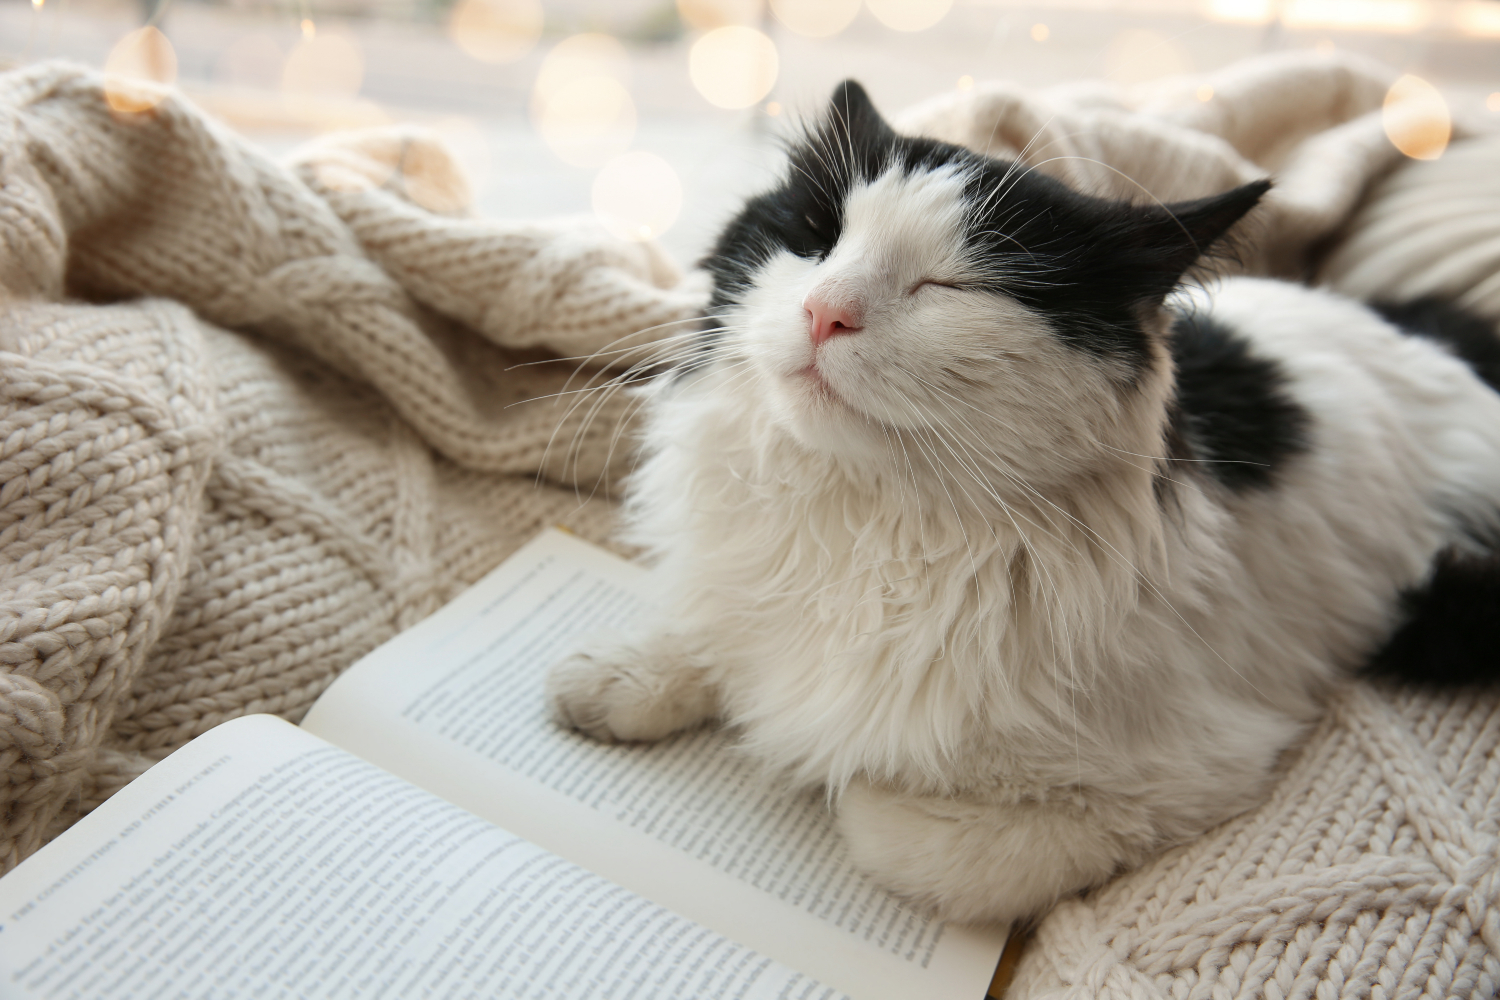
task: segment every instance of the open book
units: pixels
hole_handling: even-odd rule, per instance
[[[735,755],[725,734],[705,728],[646,746],[604,745],[557,727],[547,719],[542,690],[544,671],[587,632],[632,620],[649,601],[649,573],[560,531],[549,530],[444,609],[358,662],[317,701],[299,729],[271,716],[249,716],[210,730],[151,769],[0,881],[0,995],[9,998],[427,997],[942,998],[982,1000],[1005,941],[1004,931],[939,923],[880,890],[850,866],[822,795],[790,792]]]

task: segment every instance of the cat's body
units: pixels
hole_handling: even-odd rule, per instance
[[[887,132],[857,88],[844,88],[782,190],[751,204],[709,259],[724,329],[681,375],[653,389],[642,463],[629,488],[629,536],[656,559],[664,618],[577,656],[553,671],[550,689],[561,718],[602,738],[652,739],[716,716],[740,728],[744,749],[794,781],[830,788],[855,859],[889,886],[956,919],[1020,918],[1250,806],[1263,795],[1278,758],[1316,720],[1328,687],[1371,655],[1401,622],[1401,595],[1422,585],[1438,557],[1483,549],[1479,539],[1500,531],[1500,398],[1447,349],[1401,332],[1358,304],[1290,285],[1239,278],[1159,307],[1186,267],[1260,197],[1263,185],[1164,211],[1108,209],[1040,180],[1019,187],[1006,165]]]

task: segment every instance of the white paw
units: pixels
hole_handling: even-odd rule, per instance
[[[554,718],[560,723],[604,741],[652,741],[709,719],[716,713],[715,697],[704,667],[686,652],[680,640],[662,635],[641,642],[589,648],[576,653],[551,668],[545,685]]]

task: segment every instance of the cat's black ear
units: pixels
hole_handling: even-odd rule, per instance
[[[1149,283],[1163,296],[1175,286],[1185,272],[1226,235],[1229,229],[1249,212],[1272,186],[1270,180],[1261,179],[1217,195],[1168,205],[1150,212],[1152,217],[1140,233]]]
[[[863,87],[856,81],[850,79],[842,82],[836,87],[826,114],[826,127],[839,137],[852,140],[856,145],[882,144],[895,137],[895,133],[877,111]]]

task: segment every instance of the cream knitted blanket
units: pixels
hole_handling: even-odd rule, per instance
[[[160,756],[220,721],[263,710],[296,720],[343,666],[444,602],[550,521],[602,540],[610,529],[607,503],[579,501],[628,465],[620,402],[606,403],[592,422],[546,402],[508,405],[561,391],[571,365],[512,368],[518,360],[588,354],[637,331],[690,318],[700,300],[653,249],[617,243],[584,223],[520,224],[438,216],[418,204],[460,205],[459,183],[440,149],[409,133],[334,137],[277,166],[174,95],[145,113],[112,113],[96,76],[72,67],[42,66],[0,77],[0,570],[0,872],[9,868]],[[1495,992],[1500,939],[1496,891],[1500,716],[1493,694],[1436,697],[1351,685],[1263,807],[1080,900],[1068,900],[1041,925],[1014,984],[1018,996],[1453,996]],[[1377,112],[1390,78],[1373,66],[1294,57],[1249,64],[1213,78],[1214,100],[1199,103],[1190,85],[1131,100],[1085,88],[1040,95],[996,86],[944,98],[908,114],[905,126],[1025,159],[1091,190],[1168,200],[1206,194],[1272,170],[1279,186],[1256,218],[1251,269],[1306,276],[1327,244],[1352,245],[1384,223],[1379,198],[1352,214],[1373,183],[1401,159],[1384,139]],[[1378,281],[1345,258],[1326,274]],[[1435,262],[1432,289],[1462,284]],[[1394,174],[1391,183],[1424,186],[1416,170]],[[1471,197],[1468,218],[1498,203]]]
[[[0,566],[0,871],[6,870],[166,752],[222,721],[249,712],[273,712],[295,721],[345,665],[435,609],[547,524],[561,521],[597,541],[608,536],[609,505],[580,503],[628,449],[613,446],[621,409],[611,402],[584,431],[556,405],[509,405],[560,391],[572,366],[511,368],[541,347],[559,356],[586,355],[636,331],[696,315],[700,296],[673,291],[677,272],[650,248],[618,242],[586,223],[508,224],[436,216],[401,196],[418,184],[450,193],[457,182],[446,157],[432,145],[389,133],[315,145],[290,166],[277,165],[175,95],[137,115],[111,112],[96,75],[54,64],[0,77]]]

